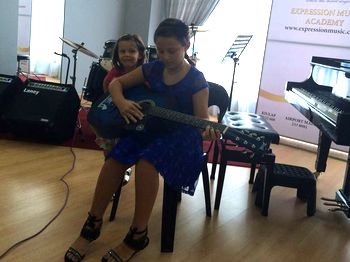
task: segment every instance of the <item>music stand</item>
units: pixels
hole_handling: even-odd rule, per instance
[[[236,69],[239,59],[240,56],[248,44],[250,40],[252,37],[252,35],[238,35],[236,39],[234,41],[232,45],[228,50],[222,61],[227,57],[230,57],[234,62],[233,74],[232,79],[229,100],[228,110],[232,109],[231,108],[232,96],[234,81],[234,80]]]

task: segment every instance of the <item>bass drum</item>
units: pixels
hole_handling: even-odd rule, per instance
[[[101,63],[93,62],[91,66],[91,67],[87,82],[83,97],[86,101],[94,102],[104,93],[103,88],[103,81],[108,72],[99,64]]]

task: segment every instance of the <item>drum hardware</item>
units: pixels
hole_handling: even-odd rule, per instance
[[[102,58],[110,58],[110,60],[113,56],[113,52],[115,45],[117,41],[115,40],[107,40],[104,45],[104,50],[105,48]]]
[[[63,38],[60,37],[63,43],[64,43],[68,45],[74,49],[72,49],[73,57],[73,75],[70,77],[72,81],[72,85],[75,89],[76,77],[77,54],[78,52],[79,51],[93,58],[94,58],[98,59],[99,57],[91,51],[87,49],[84,45],[84,43],[78,44],[70,40]],[[76,124],[77,124],[78,131],[81,136],[83,135],[82,130],[81,122],[80,119],[79,114],[78,112],[77,120]],[[79,113],[84,108],[81,105],[81,101],[80,99],[80,104]],[[67,69],[66,81],[67,83],[67,77],[69,73],[69,65]],[[70,64],[70,60],[68,60],[69,62]]]
[[[66,55],[68,54],[63,53],[59,54],[61,53],[54,52],[55,55],[58,55],[67,59],[68,60],[66,74],[65,83],[67,86],[68,82],[68,78],[70,66],[70,57]]]
[[[60,37],[61,40],[68,45],[72,47],[73,59],[74,63],[73,64],[73,76],[69,77],[72,79],[72,83],[73,87],[75,87],[76,77],[76,69],[77,55],[78,51],[79,51],[91,57],[98,59],[99,57],[91,51],[84,47],[84,43],[78,44],[74,42],[67,39],[63,38]]]
[[[191,35],[193,36],[192,53],[191,57],[194,61],[197,54],[197,52],[195,52],[195,48],[196,34],[198,32],[206,32],[209,30],[207,29],[206,29],[201,26],[195,26],[194,23],[191,23],[190,27],[189,25],[189,29],[191,30]]]
[[[60,37],[60,38],[62,41],[78,51],[79,51],[93,58],[99,59],[97,58],[99,58],[96,54],[89,50],[85,47],[83,42],[80,44],[78,44],[70,40],[63,38]]]
[[[158,59],[158,57],[157,50],[155,46],[151,46],[151,45],[146,48],[146,62],[151,62]]]

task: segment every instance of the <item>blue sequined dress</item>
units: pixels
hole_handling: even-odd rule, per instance
[[[144,159],[153,164],[163,177],[165,182],[174,188],[190,195],[194,194],[199,175],[201,170],[203,159],[202,139],[201,134],[197,128],[182,125],[175,128],[169,132],[146,132],[138,134],[131,133],[121,137],[110,153],[111,157],[122,163],[130,165],[137,163],[140,159]],[[193,115],[192,95],[201,90],[209,87],[202,73],[192,66],[186,76],[176,84],[169,86],[163,83],[162,78],[164,66],[160,60],[142,65],[142,69],[148,88],[158,92],[163,92],[176,98],[178,111],[184,113]]]

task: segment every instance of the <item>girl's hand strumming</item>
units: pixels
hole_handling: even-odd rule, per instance
[[[141,110],[142,109],[140,105],[139,104],[135,102],[130,100],[125,99],[121,102],[119,102],[117,106],[119,110],[120,114],[125,120],[128,125],[131,122],[137,122],[137,121],[142,119],[144,115]]]

